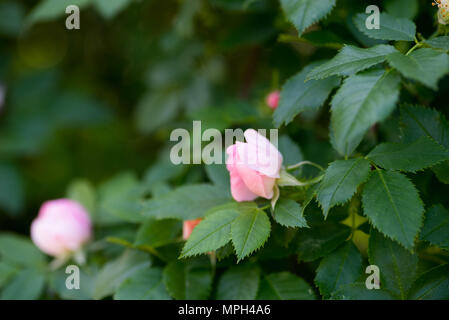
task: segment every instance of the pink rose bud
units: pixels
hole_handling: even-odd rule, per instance
[[[91,235],[91,223],[90,218],[86,210],[78,203],[69,199],[59,199],[45,202],[41,207],[37,216],[32,223],[31,228],[31,237],[36,246],[46,254],[57,257],[64,256],[76,251],[82,247],[89,239]]]
[[[228,155],[226,162],[227,168],[230,174],[231,192],[234,199],[239,202],[246,201],[251,201],[259,196],[268,199],[273,198],[273,190],[276,180],[279,176],[283,159],[276,147],[271,144],[269,140],[253,129],[249,129],[245,131],[244,135],[247,142],[245,143],[237,141],[236,144],[229,146],[226,151]]]
[[[270,93],[269,94],[266,98],[266,104],[273,110],[275,110],[278,106],[280,98],[280,92],[278,91],[274,91]]]
[[[193,220],[188,220],[184,221],[183,226],[183,239],[186,240],[189,238],[193,230],[202,220],[201,218]]]

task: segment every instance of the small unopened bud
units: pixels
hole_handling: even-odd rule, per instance
[[[202,219],[200,218],[198,219],[192,220],[188,220],[184,221],[183,226],[183,239],[186,240],[189,238],[194,228],[200,223]]]
[[[78,203],[69,199],[60,199],[45,202],[41,207],[37,216],[32,223],[31,228],[31,237],[36,246],[41,250],[47,254],[58,258],[70,255],[75,253],[91,238],[91,220],[86,210]]]
[[[266,103],[271,109],[275,110],[278,106],[280,98],[280,92],[278,91],[274,91],[270,93],[269,93],[267,97],[266,98]]]

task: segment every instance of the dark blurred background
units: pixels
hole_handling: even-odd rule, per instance
[[[0,229],[28,234],[29,225],[43,201],[64,196],[73,181],[82,178],[97,186],[117,174],[133,179],[143,177],[157,181],[150,169],[169,160],[166,156],[171,129],[182,127],[191,129],[192,120],[203,120],[203,127],[225,128],[240,127],[271,128],[271,112],[264,102],[265,96],[311,61],[332,57],[344,43],[371,44],[352,25],[351,18],[354,13],[363,12],[368,2],[355,0],[339,0],[335,13],[322,23],[326,28],[315,26],[300,39],[285,18],[277,0],[39,0],[0,0]],[[325,165],[337,156],[328,143],[328,111],[307,113],[282,131],[295,137],[295,142],[301,146],[304,157]],[[433,22],[435,11],[429,1],[420,1],[420,7],[411,7],[409,13],[400,13],[414,16],[420,32],[426,37],[436,29]],[[423,88],[417,93],[422,104],[434,106],[444,112],[449,84],[447,78],[441,82],[438,95]],[[67,30],[65,26],[65,7],[76,3],[81,9],[81,30]],[[203,168],[197,166],[177,176],[175,184],[206,179]],[[380,136],[370,137],[371,145],[383,137],[395,139],[399,132],[387,122]],[[394,9],[393,1],[386,1],[390,11]],[[368,3],[384,5],[380,0]],[[168,168],[169,173],[180,168]]]

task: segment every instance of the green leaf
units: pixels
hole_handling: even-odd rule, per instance
[[[130,4],[131,0],[93,0],[94,5],[104,18],[111,19],[124,9]]]
[[[162,280],[162,270],[159,268],[144,268],[146,269],[138,270],[122,282],[114,296],[114,300],[169,300],[170,298]]]
[[[385,3],[385,9],[387,13],[393,16],[401,18],[405,18],[413,20],[418,13],[419,7],[418,0],[387,0]]]
[[[167,289],[167,290],[172,297],[178,300],[201,300],[208,299],[211,290],[212,280],[212,276],[210,270],[204,267],[198,266],[192,263],[178,261],[174,261],[166,266],[163,272],[163,280]]]
[[[332,299],[337,300],[394,300],[395,298],[388,291],[381,289],[377,289],[367,290],[365,283],[354,283],[356,284],[351,284],[343,286],[343,287],[332,295]]]
[[[105,264],[99,272],[94,281],[93,298],[99,300],[104,298],[113,294],[124,280],[135,272],[149,266],[150,264],[149,256],[141,252],[130,250],[126,250],[120,257]]]
[[[385,40],[395,40],[414,41],[416,32],[416,26],[413,22],[408,19],[404,18],[400,18],[394,17],[386,13],[380,13],[380,29],[368,29],[365,24],[367,19],[369,15],[362,13],[358,13],[354,18],[354,22],[359,31],[369,37],[374,39]]]
[[[407,298],[414,300],[449,300],[449,276],[448,278],[449,270],[449,264],[445,264],[434,268],[421,275],[416,281],[410,291],[409,297]]]
[[[328,254],[334,250],[344,242],[349,237],[351,232],[350,228],[344,225],[330,222],[325,223],[308,229],[301,230],[296,239],[297,246],[298,260],[307,262],[315,260]]]
[[[383,120],[393,111],[399,96],[399,86],[400,80],[398,76],[394,73],[377,70],[349,77],[337,92],[332,101],[331,130],[331,141],[335,149],[342,155],[350,155],[358,145],[362,139],[366,131],[377,122]]]
[[[0,233],[0,257],[3,261],[12,263],[20,266],[39,267],[45,265],[45,257],[39,250],[30,240],[31,239],[25,237],[9,233]]]
[[[300,204],[293,200],[287,199],[280,199],[277,203],[273,214],[275,221],[284,226],[289,227],[297,227],[301,228],[308,227],[307,222],[303,215],[303,211]]]
[[[143,214],[146,217],[153,217],[158,219],[171,218],[186,220],[190,220],[203,217],[206,211],[214,207],[227,202],[231,199],[223,192],[222,188],[206,184],[199,184],[197,185],[188,185],[182,186],[160,197],[148,200],[144,203]]]
[[[340,288],[341,286],[353,283],[362,275],[362,258],[358,250],[352,242],[348,241],[347,243],[327,256],[323,258],[317,270],[315,281],[321,293],[325,298],[329,296]]]
[[[322,106],[333,89],[340,84],[340,80],[336,76],[321,80],[312,80],[305,82],[307,74],[317,65],[315,63],[306,67],[300,72],[287,81],[282,88],[279,104],[273,114],[273,122],[276,127],[280,127],[283,123],[286,125],[292,121],[297,114],[304,111],[317,109]]]
[[[440,205],[434,205],[427,211],[426,216],[424,221],[424,225],[421,232],[421,239],[428,241],[432,244],[444,249],[449,250],[449,211]]]
[[[82,179],[77,179],[72,182],[68,187],[66,193],[68,198],[78,202],[83,205],[84,208],[89,212],[90,216],[94,216],[96,205],[96,195],[94,187],[88,180]]]
[[[360,184],[366,181],[370,172],[370,164],[368,160],[361,158],[356,159],[346,160],[338,160],[331,163],[327,169],[324,177],[317,190],[317,199],[324,212],[324,216],[327,217],[329,211],[334,205],[342,204],[351,199]]]
[[[179,220],[170,219],[166,219],[160,220],[149,219],[142,224],[139,229],[137,233],[136,239],[134,243],[135,246],[148,246],[152,248],[156,248],[163,245],[173,242],[175,238],[179,235],[182,229],[182,225]]]
[[[241,266],[230,267],[221,277],[218,283],[216,298],[218,300],[255,300],[258,289],[260,278],[260,268],[254,265],[245,265]]]
[[[174,119],[178,113],[179,108],[180,110],[181,97],[175,92],[151,91],[144,96],[139,102],[135,109],[135,115],[134,115],[136,126],[141,133],[146,134],[150,134],[162,127]]]
[[[380,271],[380,279],[381,287],[387,290],[402,299],[406,299],[407,294],[413,283],[417,274],[418,255],[412,254],[407,250],[402,247],[395,242],[385,237],[374,229],[370,231],[369,247],[368,251],[370,264],[378,266]]]
[[[364,212],[375,228],[390,238],[398,242],[409,250],[413,249],[415,239],[422,225],[423,213],[424,210],[422,202],[414,185],[401,173],[389,171],[384,171],[377,169],[371,176],[364,188],[362,199]]]
[[[401,125],[403,133],[403,141],[407,143],[413,142],[424,136],[428,136],[447,149],[449,149],[449,123],[443,115],[436,110],[419,106],[406,105],[401,107]]]
[[[302,152],[300,148],[290,137],[286,135],[283,135],[279,137],[278,146],[278,148],[283,157],[283,165],[288,166],[288,165],[292,165],[304,160],[304,157]]]
[[[15,266],[12,264],[2,261],[0,261],[0,288],[12,277],[17,273],[20,269]]]
[[[65,15],[66,8],[70,5],[76,5],[81,9],[86,7],[91,4],[91,0],[43,0],[35,7],[33,9],[27,18],[27,24],[31,25],[37,22],[49,21],[60,17]]]
[[[274,273],[264,276],[261,282],[257,299],[262,300],[314,300],[315,298],[312,289],[308,283],[301,278],[289,272],[281,272],[277,273]]]
[[[33,268],[25,268],[18,272],[7,284],[3,289],[1,295],[1,300],[34,300],[39,298],[43,290],[45,282],[45,275],[37,269]]]
[[[449,159],[449,151],[434,141],[427,137],[423,137],[410,144],[386,143],[378,145],[375,149],[370,152],[367,157],[373,161],[379,166],[385,169],[399,170],[409,172],[415,172],[437,164],[442,161]]]
[[[446,50],[446,51],[449,50],[449,36],[440,36],[442,37],[438,37],[431,39],[425,41],[428,45],[434,48]]]
[[[439,181],[445,184],[449,184],[449,162],[447,161],[432,167],[432,170],[435,174]]]
[[[438,90],[438,82],[449,70],[449,56],[445,53],[439,52],[429,48],[423,48],[414,51],[408,55],[404,55],[399,52],[395,52],[387,56],[387,59],[390,65],[395,68],[406,77],[417,81],[435,90]]]
[[[186,257],[208,252],[216,250],[223,246],[231,240],[231,225],[235,219],[239,216],[239,211],[232,209],[224,209],[209,215],[195,227],[192,233],[186,243],[181,254],[181,257]]]
[[[323,79],[333,75],[348,76],[369,68],[385,61],[387,55],[397,51],[393,46],[381,44],[370,48],[360,48],[348,45],[343,48],[333,59],[313,69],[307,76],[306,81],[313,79]]]
[[[141,213],[142,207],[143,189],[135,174],[131,172],[124,172],[118,174],[106,182],[98,189],[99,201],[99,214],[93,217],[102,224],[128,222],[139,223],[145,220]]]
[[[270,220],[264,211],[260,209],[253,209],[245,212],[241,212],[239,216],[231,223],[231,236],[233,245],[235,249],[238,260],[239,261],[252,253],[262,247],[270,235],[271,227]]]
[[[318,1],[312,0],[281,0],[281,5],[289,21],[293,23],[300,34],[302,34],[308,27],[317,22],[329,14],[336,3],[336,0],[322,0]]]

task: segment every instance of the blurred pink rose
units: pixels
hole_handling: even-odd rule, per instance
[[[188,220],[184,221],[183,226],[183,239],[186,240],[189,238],[194,228],[200,223],[202,219],[200,218],[198,219],[192,220]]]
[[[88,241],[91,235],[91,223],[90,218],[86,210],[78,203],[69,199],[60,199],[45,202],[40,209],[37,218],[32,222],[31,229],[31,237],[36,246],[46,254],[57,257],[66,255],[79,249]]]
[[[246,201],[251,201],[259,196],[268,199],[272,199],[275,182],[279,175],[283,159],[276,147],[271,144],[269,140],[251,128],[245,131],[244,135],[247,142],[245,143],[237,141],[236,144],[229,146],[227,150],[228,157],[226,162],[228,171],[230,172],[231,192],[234,199],[239,202]]]
[[[280,98],[280,92],[278,91],[272,91],[266,98],[266,103],[271,109],[275,110],[278,106]]]

